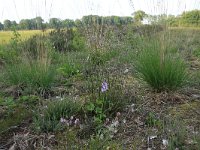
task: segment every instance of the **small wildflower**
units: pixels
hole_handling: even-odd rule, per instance
[[[101,140],[105,137],[104,136],[103,134],[100,134],[100,138]]]
[[[105,81],[102,83],[101,92],[106,92],[108,89],[108,85],[106,81]]]
[[[163,138],[162,143],[165,147],[166,146],[168,145],[168,140],[164,139]]]
[[[71,115],[70,120],[73,120],[74,118],[74,116],[72,116]]]
[[[126,119],[123,119],[123,123],[125,124],[126,123]]]
[[[66,121],[66,119],[62,118],[60,118],[60,122],[63,123],[67,122]]]
[[[74,123],[76,126],[80,125],[80,120],[77,118]]]
[[[113,122],[113,126],[116,127],[119,125],[119,121],[117,120]]]
[[[73,122],[71,119],[69,122],[69,126],[70,126],[74,123]]]
[[[109,122],[110,121],[109,118],[106,118],[105,124],[107,125]]]
[[[124,72],[125,74],[129,72],[129,71],[128,67],[127,70],[126,68]]]
[[[121,113],[119,112],[118,111],[116,115],[117,117],[121,116]]]

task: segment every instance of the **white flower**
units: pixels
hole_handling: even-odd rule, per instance
[[[118,111],[116,115],[117,117],[121,116],[121,113],[119,112]]]
[[[127,68],[124,72],[125,74],[129,72],[129,70]]]
[[[80,120],[78,119],[76,119],[74,123],[75,125],[79,125],[80,124]]]
[[[66,119],[62,118],[60,118],[60,122],[63,123],[67,122],[66,121]]]
[[[126,123],[126,119],[123,119],[123,123],[125,124]]]
[[[115,127],[117,127],[119,125],[119,121],[117,120],[115,121],[111,124]]]
[[[71,115],[70,120],[73,120],[74,118],[74,116],[72,116]]]
[[[163,138],[162,143],[165,147],[166,146],[168,145],[168,140],[164,139]]]

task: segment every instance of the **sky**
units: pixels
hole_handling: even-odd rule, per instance
[[[184,11],[187,11],[195,9],[200,9],[200,0],[0,0],[0,22],[3,22],[5,19],[14,20],[18,22],[22,19],[27,19],[34,18],[40,15],[46,22],[51,18],[69,19],[74,19],[72,20],[79,19],[85,15],[89,15],[94,14],[92,15],[109,16],[113,15],[122,16],[130,16],[133,12],[138,10],[142,10],[149,14],[155,15],[156,14],[171,14],[176,15],[180,14]]]

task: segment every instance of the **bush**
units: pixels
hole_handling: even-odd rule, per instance
[[[54,131],[62,129],[62,127],[60,121],[61,118],[69,118],[72,116],[76,116],[80,114],[81,110],[81,106],[79,103],[75,102],[72,101],[68,99],[63,99],[65,100],[61,100],[53,102],[50,103],[45,110],[42,110],[42,114],[37,114],[34,118],[34,126],[37,131],[43,132],[47,132]]]
[[[169,90],[177,89],[177,88],[181,87],[186,80],[187,76],[186,67],[182,59],[178,57],[173,56],[168,53],[166,49],[162,49],[162,45],[158,42],[153,41],[149,41],[148,44],[143,43],[145,45],[137,58],[136,65],[135,64],[136,68],[142,80],[146,82],[152,87],[158,91]],[[169,49],[167,50],[170,50],[170,46]]]
[[[37,59],[37,57],[41,54],[39,54],[44,47],[45,47],[48,40],[46,36],[41,35],[37,34],[39,35],[35,35],[29,38],[21,43],[21,51],[24,52],[28,53],[29,54],[29,58],[30,57],[33,59]]]
[[[74,75],[77,75],[79,72],[79,67],[76,65],[71,63],[68,63],[64,64],[60,67],[58,68],[58,72],[62,74],[63,76],[70,77]]]
[[[59,30],[54,30],[49,33],[48,37],[53,45],[53,46],[56,50],[60,52],[73,51],[84,50],[85,48],[85,41],[83,37],[77,32],[79,31],[75,31],[72,29],[57,29]]]

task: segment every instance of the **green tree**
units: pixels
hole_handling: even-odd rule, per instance
[[[0,30],[3,30],[4,29],[4,25],[0,22]]]
[[[80,19],[76,19],[75,22],[75,26],[77,27],[81,27],[82,25],[82,23]]]
[[[41,30],[42,29],[44,28],[43,23],[44,20],[40,17],[35,17],[37,18],[33,18],[32,21],[32,26],[33,24],[32,28]]]
[[[200,10],[193,10],[191,11],[183,12],[181,16],[181,24],[184,26],[200,26]]]
[[[19,23],[19,28],[25,30],[29,30],[33,28],[32,25],[31,20],[29,19],[22,19]]]
[[[137,11],[132,14],[134,19],[135,23],[142,24],[142,22],[147,15],[144,11],[140,10]]]
[[[13,28],[17,28],[17,27],[18,23],[17,25],[16,21],[11,21],[11,27]]]
[[[64,27],[71,28],[75,26],[75,22],[73,20],[69,19],[66,19],[62,21],[62,27]]]
[[[61,28],[62,23],[60,19],[56,18],[51,18],[49,21],[49,27],[52,28],[57,28],[55,29]]]
[[[5,20],[4,23],[4,29],[6,30],[10,30],[12,25],[10,20]]]

